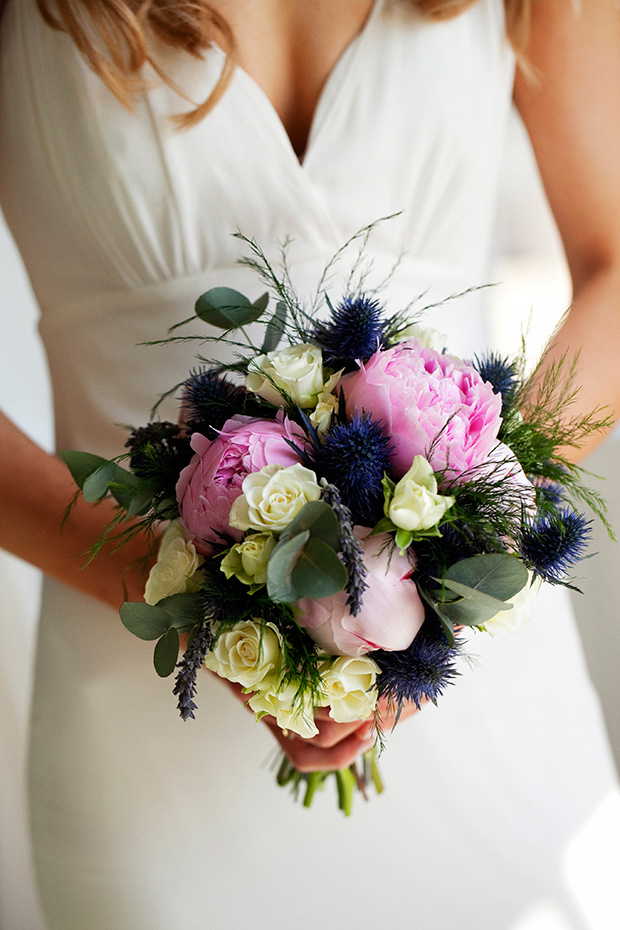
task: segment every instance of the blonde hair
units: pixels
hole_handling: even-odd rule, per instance
[[[112,92],[125,106],[130,107],[137,93],[145,88],[142,73],[145,65],[149,64],[163,80],[183,97],[183,93],[149,55],[147,37],[150,33],[170,46],[199,57],[215,39],[226,52],[224,68],[216,85],[206,100],[177,118],[180,128],[188,128],[201,120],[220,99],[230,80],[235,64],[235,43],[233,33],[225,19],[204,0],[36,0],[41,15],[52,28],[65,32],[70,36],[89,67],[102,79]],[[504,0],[508,35],[517,52],[523,46],[527,32],[530,0]],[[447,19],[458,15],[479,0],[408,0],[411,4],[433,19]]]

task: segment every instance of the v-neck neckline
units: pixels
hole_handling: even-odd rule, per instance
[[[283,146],[288,152],[288,157],[294,161],[299,169],[305,171],[311,152],[330,111],[339,98],[338,90],[342,85],[361,55],[362,49],[384,0],[373,0],[370,10],[361,28],[352,38],[333,65],[322,87],[311,117],[304,151],[298,155],[281,117],[269,96],[252,76],[241,65],[236,65],[233,78],[241,81],[254,97],[266,116],[274,126]],[[223,57],[225,52],[215,43],[212,47]]]

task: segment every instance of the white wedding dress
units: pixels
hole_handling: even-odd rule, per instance
[[[307,812],[273,783],[273,738],[206,672],[200,679],[197,720],[180,722],[169,680],[159,680],[151,666],[151,647],[127,634],[114,611],[49,579],[45,584],[32,722],[31,787],[33,841],[41,895],[50,930],[305,930],[384,926],[457,930],[618,930],[620,916],[614,893],[619,867],[620,803],[600,716],[563,592],[547,590],[538,599],[533,620],[518,636],[474,637],[469,649],[476,659],[440,702],[398,726],[381,761],[386,791],[343,819],[329,790]],[[190,314],[197,295],[215,284],[233,285],[256,298],[262,285],[236,263],[244,248],[231,234],[239,229],[276,257],[283,238],[291,237],[289,267],[300,292],[314,287],[326,260],[358,229],[382,216],[401,214],[379,225],[367,245],[377,283],[400,261],[384,291],[393,310],[425,291],[440,298],[485,281],[495,186],[511,92],[513,58],[505,40],[501,0],[483,0],[454,20],[434,24],[381,0],[332,72],[316,110],[306,154],[300,164],[269,100],[241,69],[215,110],[191,131],[175,132],[166,115],[179,111],[180,99],[155,83],[129,114],[80,60],[68,37],[45,26],[33,0],[10,0],[1,28],[0,193],[9,225],[24,256],[42,312],[41,332],[48,352],[55,395],[58,446],[114,455],[123,450],[125,424],[144,425],[155,397],[185,377],[193,363],[191,346],[141,347]],[[428,322],[450,334],[450,347],[460,354],[485,348],[480,294],[437,309]],[[193,99],[204,99],[222,67],[222,53],[214,48],[204,63],[179,60],[160,48],[157,54]]]

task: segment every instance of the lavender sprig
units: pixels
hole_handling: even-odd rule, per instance
[[[343,503],[338,488],[322,479],[322,500],[332,508],[338,520],[340,536],[339,542],[341,555],[349,577],[346,589],[348,596],[347,603],[353,616],[357,616],[361,612],[363,592],[368,586],[365,580],[367,571],[363,561],[361,544],[354,534],[352,517],[350,509]]]
[[[213,633],[211,625],[208,621],[204,621],[201,627],[194,634],[181,660],[176,667],[180,670],[177,674],[175,686],[172,693],[178,696],[178,709],[183,720],[195,719],[194,711],[197,707],[193,699],[196,693],[196,677],[213,643]]]

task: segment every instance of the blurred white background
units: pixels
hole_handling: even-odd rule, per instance
[[[39,580],[35,571],[0,552],[0,788],[0,930],[43,930],[33,885],[28,839],[25,794],[25,770],[28,716],[35,642]],[[528,349],[534,359],[568,305],[571,296],[561,248],[542,195],[525,136],[515,118],[511,130],[502,179],[493,281],[502,282],[491,294],[490,323],[493,346],[508,352],[518,347],[522,331],[529,319]],[[5,325],[0,343],[0,406],[38,442],[51,449],[52,429],[49,394],[44,363],[36,332],[37,313],[20,262],[4,226],[0,222],[0,304]],[[620,765],[620,677],[616,669],[620,660],[620,632],[613,586],[620,553],[597,526],[593,548],[599,552],[597,558],[585,562],[578,582],[585,595],[573,598],[591,672],[599,691],[617,760]],[[609,479],[602,489],[608,500],[611,520],[620,533],[620,482],[615,464],[619,449],[618,440],[613,438],[586,463],[591,470]]]

